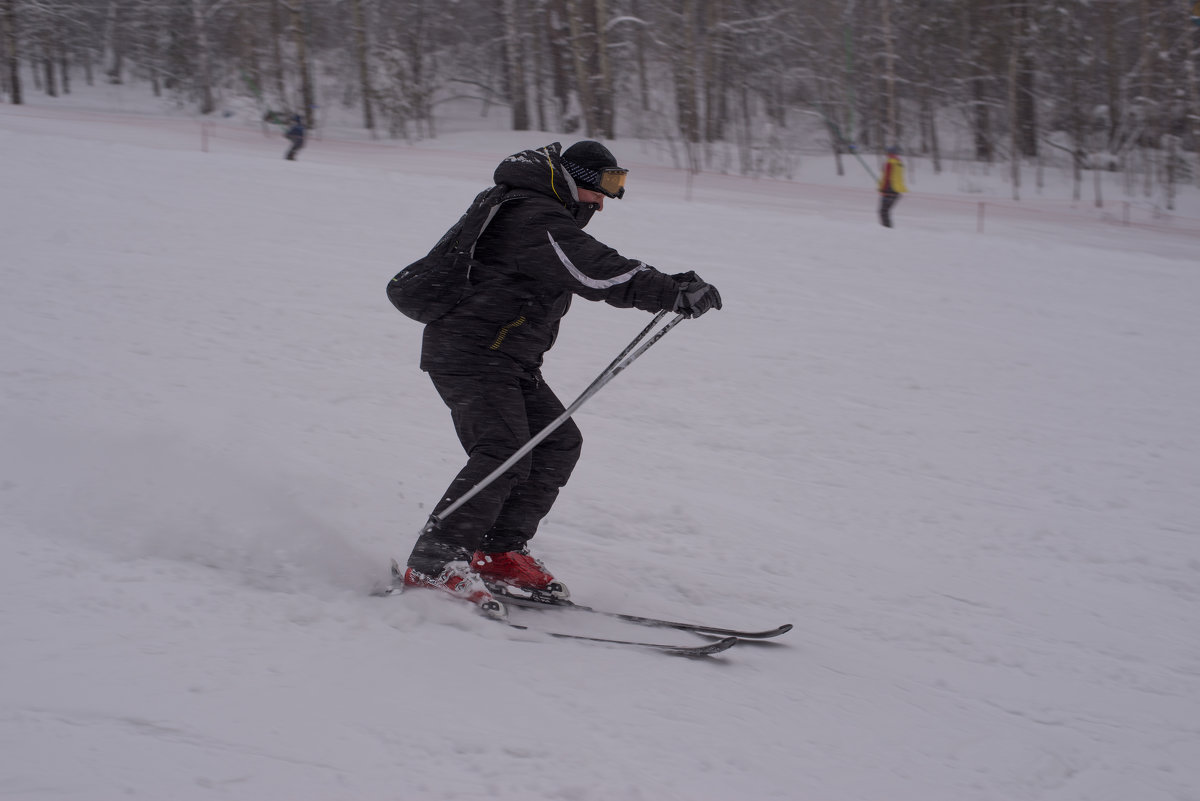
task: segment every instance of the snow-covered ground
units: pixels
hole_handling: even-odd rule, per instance
[[[561,641],[502,627],[430,594],[368,598],[392,556],[404,558],[434,499],[463,461],[445,409],[416,365],[421,328],[393,311],[383,294],[387,278],[430,246],[509,153],[558,136],[462,131],[416,146],[324,135],[288,164],[280,135],[232,120],[202,128],[189,120],[38,104],[0,110],[0,796],[33,801],[129,799],[438,799],[938,801],[1195,801],[1200,798],[1200,268],[1195,189],[1180,198],[1181,217],[1127,226],[1056,195],[993,208],[977,234],[978,181],[998,200],[1008,194],[999,177],[974,176],[969,195],[914,165],[914,192],[896,208],[897,229],[877,226],[870,182],[836,181],[813,159],[793,183],[701,174],[690,184],[648,146],[614,143],[632,169],[627,199],[609,204],[588,229],[623,252],[673,272],[693,268],[721,288],[726,309],[680,325],[578,412],[585,456],[533,545],[580,600],[602,607],[733,626],[797,625],[776,643],[743,645],[706,661]],[[649,319],[640,312],[577,302],[544,371],[564,400],[573,399]],[[692,642],[691,636],[517,610],[513,616],[538,627]]]

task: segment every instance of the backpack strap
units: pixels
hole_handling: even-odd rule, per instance
[[[482,198],[481,209],[486,207],[487,215],[477,220],[467,219],[455,245],[459,252],[465,253],[473,258],[476,245],[479,239],[495,217],[504,203],[532,196],[529,192],[518,190],[509,191],[507,186],[497,185],[491,190],[487,190],[486,196]],[[478,225],[477,231],[472,225],[472,221]],[[470,245],[466,245],[468,238]]]

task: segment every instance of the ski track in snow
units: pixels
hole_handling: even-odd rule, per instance
[[[10,154],[0,199],[3,340],[0,344],[0,795],[34,801],[134,798],[457,799],[829,799],[1194,801],[1200,797],[1200,506],[1194,481],[1200,470],[1196,235],[1103,225],[1089,219],[991,210],[985,235],[918,190],[896,207],[897,230],[877,227],[871,191],[699,175],[688,200],[681,176],[632,143],[630,196],[607,207],[589,229],[623,252],[671,271],[693,268],[722,288],[726,309],[679,325],[578,413],[585,455],[534,545],[579,600],[598,607],[731,626],[797,625],[785,637],[702,660],[558,641],[496,625],[437,597],[367,598],[411,540],[462,458],[445,410],[416,365],[420,331],[386,304],[386,279],[436,240],[508,153],[557,136],[460,132],[420,147],[319,139],[286,164],[281,138],[232,121],[218,125],[201,153],[195,123],[142,116],[0,106],[0,147]],[[544,372],[565,401],[573,399],[647,321],[641,313],[577,301]],[[520,610],[520,623],[692,643],[692,635]]]

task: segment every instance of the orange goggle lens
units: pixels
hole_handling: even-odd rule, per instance
[[[621,198],[624,193],[624,187],[628,170],[622,169],[608,169],[600,172],[600,191],[609,197],[614,198]]]

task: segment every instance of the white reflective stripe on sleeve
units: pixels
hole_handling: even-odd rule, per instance
[[[554,250],[562,263],[576,280],[588,288],[597,289],[605,289],[629,281],[638,272],[648,269],[647,265],[638,261],[635,268],[627,272],[609,279],[599,280],[591,278],[579,271],[563,251],[550,232],[547,231],[548,238]]]

